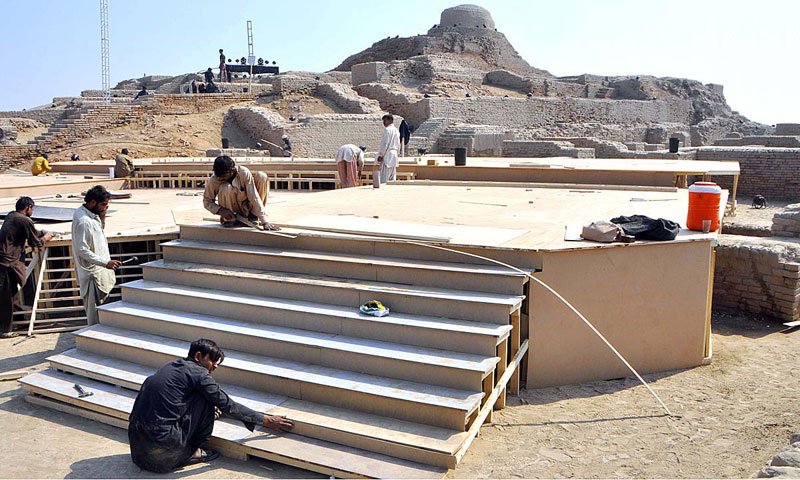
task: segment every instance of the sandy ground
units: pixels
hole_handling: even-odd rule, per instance
[[[751,318],[714,314],[713,364],[688,370],[645,376],[677,417],[665,418],[652,397],[632,378],[522,392],[520,399],[510,398],[509,407],[495,414],[495,425],[485,427],[462,462],[449,476],[453,478],[549,478],[664,477],[669,478],[750,477],[787,443],[791,433],[800,431],[797,403],[800,393],[800,371],[795,364],[800,345],[800,331],[783,334],[780,325]],[[0,477],[136,478],[156,476],[141,471],[130,462],[125,431],[29,404],[15,381],[0,382],[0,428],[5,446],[0,471]],[[0,371],[44,368],[46,356],[74,347],[72,334],[43,335],[12,347],[13,340],[0,340]],[[169,477],[241,478],[245,477],[294,478],[315,476],[310,473],[255,458],[246,462],[225,459],[174,474]]]

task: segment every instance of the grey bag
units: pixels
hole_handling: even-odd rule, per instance
[[[622,228],[615,224],[608,221],[597,221],[583,226],[581,237],[588,240],[606,243],[611,243],[618,239],[623,233]]]

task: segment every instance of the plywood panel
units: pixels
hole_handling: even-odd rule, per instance
[[[704,355],[711,244],[707,241],[682,244],[655,244],[634,248],[617,248],[608,250],[549,253],[544,255],[542,272],[535,275],[562,295],[589,319],[640,373],[663,371],[700,365]],[[531,353],[529,357],[527,387],[532,388],[627,376],[630,372],[589,329],[565,306],[533,281],[530,287],[532,311],[530,322]]]

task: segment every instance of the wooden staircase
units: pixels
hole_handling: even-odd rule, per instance
[[[472,258],[412,245],[365,237],[302,235],[290,240],[246,229],[230,230],[215,226],[181,226],[181,238],[163,245],[164,258],[144,265],[144,279],[122,285],[122,300],[100,308],[100,324],[76,332],[77,348],[49,358],[51,369],[21,379],[30,401],[123,427],[142,381],[164,363],[187,354],[190,341],[203,337],[213,339],[226,351],[226,358],[213,375],[235,400],[260,411],[287,416],[297,423],[291,434],[276,434],[263,429],[252,433],[231,419],[216,422],[211,444],[225,454],[240,458],[252,455],[339,477],[440,478],[458,463],[483,422],[490,421],[492,409],[504,407],[506,387],[514,394],[519,387],[519,364],[528,344],[519,340],[527,277],[492,264],[464,263]],[[357,306],[376,298],[391,308],[389,317],[372,317],[360,313]],[[74,382],[95,393],[78,399]]]

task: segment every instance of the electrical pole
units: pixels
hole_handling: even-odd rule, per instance
[[[255,61],[253,42],[252,23],[249,19],[247,22],[248,52],[248,58],[247,60],[250,67],[249,83],[249,87],[248,89],[251,95],[253,94],[252,88],[253,74],[253,65]]]
[[[109,36],[108,13],[108,4],[107,0],[100,0],[101,12],[101,69],[102,83],[103,99],[104,103],[111,103],[110,80],[109,49]]]

